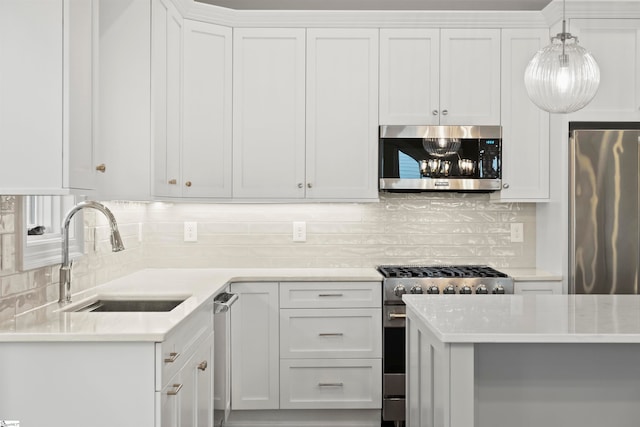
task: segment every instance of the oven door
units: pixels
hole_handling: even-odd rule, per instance
[[[230,412],[230,319],[230,308],[237,299],[238,295],[227,293],[226,290],[215,296],[214,301],[214,344],[215,348],[214,369],[214,426],[223,426],[227,419]]]
[[[406,307],[403,305],[385,305],[383,309],[384,310],[383,331],[383,402],[382,417],[383,421],[405,421],[405,325]]]

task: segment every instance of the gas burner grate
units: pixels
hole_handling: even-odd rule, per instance
[[[508,277],[508,275],[485,265],[469,265],[447,266],[430,266],[408,265],[381,265],[376,269],[386,278],[416,278],[427,277],[425,278],[467,277],[471,278],[478,277],[487,277],[491,278]]]

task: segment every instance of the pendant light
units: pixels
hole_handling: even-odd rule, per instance
[[[551,44],[538,51],[529,63],[525,71],[524,82],[529,97],[533,103],[543,110],[553,113],[569,113],[577,111],[586,106],[593,98],[597,92],[600,80],[600,73],[598,65],[593,56],[578,44],[578,38],[566,32],[565,9],[565,0],[563,0],[563,9],[562,32],[551,38]]]

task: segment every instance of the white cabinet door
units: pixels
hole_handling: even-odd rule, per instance
[[[439,125],[439,89],[440,77],[439,73],[440,57],[440,29],[381,29],[380,37],[380,125]]]
[[[181,192],[181,187],[178,182],[180,174],[181,117],[182,49],[182,17],[169,0],[154,0],[152,4],[152,127],[154,170],[154,185],[153,194],[157,196],[179,196]]]
[[[304,198],[305,118],[305,29],[246,29],[240,28],[234,30],[233,174],[233,196],[243,198]]]
[[[93,71],[95,48],[96,9],[94,1],[66,0],[2,0],[0,4],[0,40],[2,45],[0,61],[0,194],[64,194],[73,189],[93,189],[95,173],[93,162]]]
[[[63,186],[67,188],[84,189],[94,189],[96,185],[96,166],[94,162],[94,132],[97,119],[95,104],[98,98],[94,95],[97,83],[98,34],[98,0],[64,0],[64,41],[63,122],[63,155]]]
[[[306,192],[306,198],[323,199],[341,198],[354,199],[375,199],[378,195],[377,170],[378,122],[378,30],[368,29],[308,29],[307,34],[307,73]]]
[[[21,193],[30,194],[32,189],[46,189],[53,194],[62,188],[62,161],[55,161],[62,158],[63,41],[62,37],[63,13],[63,0],[47,1],[2,0],[0,4],[0,39],[3,43],[0,58],[0,139],[0,179],[2,194]]]
[[[238,298],[231,311],[231,349],[232,371],[231,376],[232,410],[253,409],[279,409],[279,322],[278,299],[278,283],[232,283],[231,293],[238,294]]]
[[[151,54],[151,3],[147,0],[111,0],[99,2],[99,66],[98,105],[99,123],[95,163],[105,165],[105,172],[96,174],[99,198],[103,200],[149,200],[151,195],[151,110],[150,106],[151,94],[150,80]]]
[[[182,168],[181,178],[179,183],[184,197],[231,197],[232,122],[231,118],[232,88],[232,36],[230,28],[189,20],[184,20],[184,58],[183,109]]]
[[[214,375],[213,356],[213,333],[200,343],[188,365],[191,373],[194,379],[193,400],[191,408],[193,412],[193,418],[191,422],[187,424],[183,423],[182,426],[207,427],[213,427],[213,404],[214,400],[213,395]]]
[[[601,78],[599,89],[593,100],[583,109],[571,115],[572,120],[640,120],[640,19],[571,19],[570,24],[570,32],[579,38],[580,45],[592,53],[600,68]]]
[[[526,91],[523,78],[526,67],[534,54],[548,43],[549,37],[547,29],[504,29],[502,33],[502,90],[501,101],[503,134],[502,145],[502,175],[503,189],[498,193],[501,200],[518,201],[544,201],[549,199],[549,113],[540,109],[531,102]]]
[[[500,125],[500,29],[441,29],[440,97],[440,124],[447,125]]]

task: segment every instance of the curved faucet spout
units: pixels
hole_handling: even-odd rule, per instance
[[[110,239],[113,252],[121,251],[125,249],[118,229],[117,223],[113,214],[107,207],[100,203],[93,201],[84,201],[75,205],[66,215],[62,225],[62,263],[60,268],[59,297],[58,303],[66,303],[71,302],[71,294],[70,290],[71,280],[71,269],[72,263],[69,259],[69,226],[72,218],[75,213],[85,208],[93,208],[103,213],[108,219],[111,231]]]

